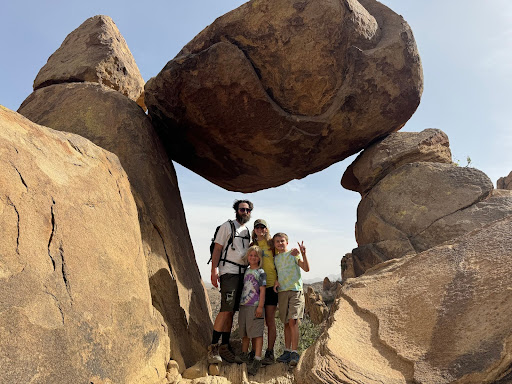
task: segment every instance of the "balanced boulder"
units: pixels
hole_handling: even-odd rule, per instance
[[[78,135],[60,132],[34,124],[19,114],[0,106],[0,226],[2,230],[0,241],[0,383],[156,383],[165,377],[165,360],[168,356],[168,337],[160,332],[161,325],[154,315],[136,207],[128,179],[117,157]]]
[[[219,18],[197,36],[145,86],[145,99],[149,113],[171,158],[221,187],[231,190],[249,192],[280,185],[323,169],[366,147],[370,142],[402,127],[415,111],[419,103],[423,85],[422,69],[412,32],[403,18],[375,0],[342,0],[317,1],[253,0]]]

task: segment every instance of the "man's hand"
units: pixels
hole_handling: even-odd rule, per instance
[[[211,284],[216,288],[218,288],[219,284],[219,277],[218,273],[217,268],[213,268],[211,272]]]
[[[255,315],[258,318],[262,318],[263,316],[263,308],[259,306],[256,308]]]

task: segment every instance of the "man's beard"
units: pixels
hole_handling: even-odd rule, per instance
[[[249,214],[245,216],[240,215],[237,210],[236,215],[236,219],[240,224],[244,224],[248,222],[250,219],[250,214]]]

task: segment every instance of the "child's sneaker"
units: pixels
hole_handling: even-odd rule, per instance
[[[220,355],[219,354],[219,345],[217,344],[212,344],[208,346],[207,360],[209,364],[214,364],[221,363],[222,359]]]
[[[255,351],[253,350],[252,349],[249,353],[249,358],[251,362],[254,360],[255,356]]]
[[[289,365],[292,367],[296,366],[298,364],[300,357],[300,355],[296,352],[292,352],[290,356]]]
[[[262,365],[270,365],[275,363],[275,359],[273,350],[267,350],[263,359],[262,360]]]
[[[287,363],[290,361],[291,353],[290,351],[284,351],[282,355],[277,358],[277,360],[278,362]]]
[[[246,352],[242,352],[241,354],[236,356],[235,358],[235,362],[239,364],[240,364],[244,363],[249,364],[250,360],[250,357],[248,353]]]
[[[256,359],[254,359],[252,363],[248,368],[248,374],[253,376],[256,375],[256,374],[261,366],[261,362],[263,361]]]
[[[221,344],[219,348],[219,354],[220,356],[224,362],[233,363],[235,362],[235,356],[231,349],[230,349],[228,344]]]

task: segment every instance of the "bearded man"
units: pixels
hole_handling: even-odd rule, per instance
[[[212,364],[224,361],[231,363],[235,362],[235,356],[229,345],[234,312],[238,311],[243,285],[244,272],[246,267],[243,263],[242,258],[249,247],[250,239],[249,229],[244,225],[250,220],[253,203],[248,200],[236,200],[233,205],[236,217],[235,221],[229,220],[221,225],[214,240],[215,244],[212,256],[211,283],[217,288],[220,282],[221,299],[220,311],[215,320],[213,329],[212,343],[208,348],[208,362]],[[222,336],[222,341],[219,347],[219,341]]]

